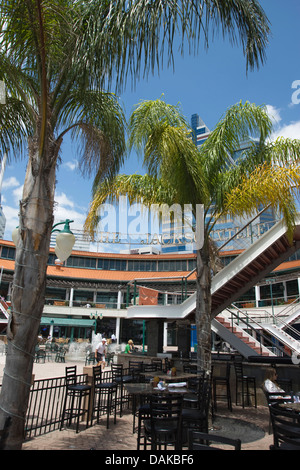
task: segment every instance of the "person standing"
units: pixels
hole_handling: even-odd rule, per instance
[[[100,366],[102,365],[103,367],[102,366],[103,370],[105,366],[105,360],[107,352],[106,344],[106,340],[107,339],[103,338],[102,339],[98,344],[96,347],[95,354],[95,355],[97,361],[97,365]]]

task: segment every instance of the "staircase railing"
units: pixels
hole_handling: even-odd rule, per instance
[[[254,340],[258,342],[260,346],[260,351],[262,355],[263,346],[275,353],[277,355],[287,355],[286,351],[279,345],[274,346],[271,339],[263,333],[261,331],[262,327],[261,323],[258,322],[249,316],[246,312],[242,311],[237,307],[233,303],[231,308],[235,308],[236,312],[231,310],[230,307],[226,309],[231,315],[230,319],[232,331],[235,325],[240,326],[241,322],[245,327],[246,332],[251,336],[252,336]],[[258,327],[260,329],[259,334],[257,338]],[[277,353],[280,352],[280,354]]]

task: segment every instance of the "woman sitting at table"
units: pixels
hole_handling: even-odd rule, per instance
[[[129,353],[129,354],[133,352],[134,350],[134,344],[132,340],[130,339],[128,342],[128,343],[125,348],[125,352],[124,350],[125,353]]]
[[[264,390],[268,393],[285,393],[285,391],[279,387],[279,386],[276,381],[277,381],[277,373],[275,369],[274,368],[270,368],[266,371],[265,380],[263,384]]]

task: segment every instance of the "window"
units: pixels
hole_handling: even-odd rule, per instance
[[[2,258],[10,259],[14,260],[15,258],[15,248],[12,248],[3,246],[2,249],[2,253],[1,251]]]
[[[84,257],[70,256],[67,260],[66,262],[66,266],[72,267],[89,268],[96,268],[96,259],[94,258]]]

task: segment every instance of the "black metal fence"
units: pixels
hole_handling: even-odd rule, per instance
[[[25,428],[25,440],[59,429],[61,424],[62,411],[64,402],[66,385],[65,377],[58,377],[56,378],[52,378],[37,380],[34,381],[30,391],[30,394],[28,407]],[[86,383],[88,375],[84,374],[77,377],[77,383]]]
[[[63,377],[51,378],[35,380],[31,386],[28,406],[25,425],[25,440],[27,440],[60,429],[61,425],[62,414],[66,390],[66,380],[64,376]],[[102,382],[112,382],[112,375],[111,371],[105,371],[102,376]],[[77,383],[87,383],[88,378],[87,374],[77,375]],[[105,406],[102,406],[101,415],[106,413]],[[116,406],[119,411],[119,402],[117,401]],[[105,405],[102,400],[106,400],[106,397],[101,399],[103,405]],[[118,394],[121,393],[118,386]],[[0,388],[1,391],[1,383]]]

